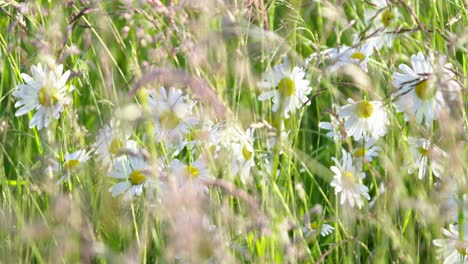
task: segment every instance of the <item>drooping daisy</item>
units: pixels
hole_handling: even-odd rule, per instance
[[[379,101],[370,101],[364,100],[356,102],[350,98],[347,100],[350,104],[340,107],[338,114],[340,119],[344,119],[344,125],[347,135],[358,141],[362,139],[368,140],[371,138],[377,139],[385,135],[387,130],[387,126],[389,123],[386,110],[383,106],[383,103]]]
[[[108,175],[116,179],[122,180],[111,187],[109,190],[114,197],[122,193],[127,192],[126,197],[135,196],[135,195],[140,196],[142,193],[144,185],[148,182],[148,179],[151,175],[149,166],[145,160],[139,156],[131,155],[127,156],[122,156],[114,160],[113,169]]]
[[[373,53],[373,43],[367,42],[360,44],[356,36],[355,41],[354,47],[349,47],[345,45],[341,47],[331,49],[327,51],[327,55],[331,61],[331,65],[329,67],[329,71],[333,72],[346,65],[352,64],[356,65],[366,72],[368,71],[367,63],[369,58]]]
[[[449,93],[451,98],[461,88],[454,78],[454,74],[450,63],[445,63],[446,58],[444,56],[436,59],[432,56],[426,59],[420,51],[418,54],[411,56],[412,68],[405,64],[400,64],[398,68],[402,71],[394,73],[392,83],[394,87],[398,88],[398,91],[393,94],[397,110],[404,113],[405,120],[408,121],[414,117],[419,124],[424,123],[429,127],[433,120],[437,120],[441,112],[446,105],[443,94],[443,90]]]
[[[183,138],[189,131],[191,127],[198,123],[198,119],[193,116],[193,109],[195,105],[195,102],[188,98],[180,89],[176,89],[172,87],[167,90],[161,86],[158,93],[150,89],[149,94],[148,103],[155,117],[156,124],[155,133],[157,142],[168,141],[172,144],[177,144],[182,142]]]
[[[71,173],[73,172],[81,166],[85,162],[90,159],[90,153],[85,150],[79,150],[70,154],[67,151],[64,157],[64,161],[62,166],[63,170],[63,175],[56,184],[60,184],[65,180],[69,180],[70,178]]]
[[[302,106],[310,104],[308,97],[312,90],[309,80],[306,79],[306,75],[304,69],[296,66],[291,69],[288,60],[285,58],[283,63],[275,66],[270,70],[266,71],[263,76],[263,81],[259,82],[258,86],[263,89],[267,89],[258,96],[258,100],[262,101],[272,99],[273,104],[272,111],[277,112],[279,111],[284,117],[288,118],[290,114],[295,114],[297,110],[301,108]]]
[[[63,72],[63,65],[60,65],[50,70],[46,64],[43,68],[41,64],[31,67],[32,77],[27,74],[23,73],[21,75],[26,84],[18,84],[12,94],[19,99],[15,104],[15,107],[22,107],[16,111],[15,115],[18,116],[24,115],[32,110],[37,110],[33,117],[29,123],[29,127],[32,128],[36,126],[38,130],[48,126],[50,123],[51,117],[58,119],[66,106],[71,100],[67,95],[75,88],[71,84],[67,90],[66,83],[70,75],[70,71]]]
[[[104,168],[110,168],[113,159],[117,158],[123,150],[129,150],[134,152],[137,148],[137,144],[134,140],[129,140],[130,134],[128,130],[122,128],[119,122],[111,121],[109,125],[105,125],[100,131],[93,146],[95,150],[95,154],[97,155],[97,161],[101,163]]]
[[[426,175],[426,172],[430,170],[436,177],[440,177],[443,172],[444,168],[441,163],[441,159],[447,155],[445,152],[435,145],[430,142],[430,140],[423,138],[417,139],[409,136],[408,140],[408,144],[410,148],[410,156],[407,160],[408,173],[412,174],[417,171],[418,173],[418,178],[421,179]]]
[[[362,184],[362,180],[365,176],[365,173],[361,172],[357,167],[353,165],[353,160],[351,155],[344,150],[342,150],[342,159],[340,163],[336,158],[332,158],[337,166],[332,166],[331,169],[334,175],[331,186],[335,188],[335,193],[336,195],[340,194],[340,204],[344,204],[347,200],[351,207],[354,207],[355,203],[360,209],[363,204],[363,198],[370,200],[370,197],[368,193],[368,187]]]
[[[459,264],[468,263],[468,238],[466,235],[468,230],[467,230],[466,226],[464,232],[465,235],[463,239],[460,239],[458,228],[459,226],[450,224],[448,229],[442,228],[442,232],[446,238],[442,239],[437,239],[433,240],[433,244],[438,247],[437,251],[438,258],[444,261],[443,263],[446,264],[461,263]]]
[[[378,50],[384,45],[390,48],[393,44],[396,34],[392,31],[396,30],[398,26],[397,24],[399,13],[398,8],[393,5],[388,5],[389,1],[385,0],[371,0],[371,6],[365,10],[365,18],[367,26],[371,25],[370,28],[369,33],[372,37],[368,39]]]

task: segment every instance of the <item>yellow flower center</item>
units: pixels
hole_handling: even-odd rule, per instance
[[[429,81],[430,80],[423,80],[415,86],[415,92],[418,97],[422,100],[429,100],[433,98],[434,98],[435,95],[437,90],[435,88]]]
[[[354,151],[354,156],[357,157],[363,157],[366,153],[367,152],[365,148],[359,148]]]
[[[162,127],[166,130],[172,130],[176,128],[180,122],[180,118],[178,117],[174,111],[170,110],[171,111],[167,111],[161,114],[160,119],[160,123]]]
[[[141,184],[146,180],[146,176],[140,171],[142,170],[134,170],[130,175],[129,179],[132,185],[137,185]]]
[[[278,89],[280,93],[280,95],[284,97],[287,96],[291,96],[295,91],[295,84],[293,80],[288,77],[281,79],[278,85]]]
[[[43,106],[50,107],[54,105],[58,102],[59,98],[57,89],[53,88],[48,88],[47,86],[43,86],[39,91],[38,95],[38,99],[39,103]]]
[[[73,160],[68,160],[64,165],[65,168],[69,170],[72,170],[76,168],[80,163],[80,161],[79,160],[71,159]]]
[[[245,144],[242,149],[242,153],[243,157],[247,160],[250,160],[252,158],[253,154],[249,149],[247,145],[248,144]]]
[[[342,172],[344,173],[342,174],[346,182],[351,183],[355,183],[355,179],[353,173],[348,171],[344,171],[346,172]]]
[[[424,156],[428,156],[430,154],[430,150],[428,149],[422,148],[424,147],[419,147],[419,149],[418,149],[420,154]]]
[[[395,14],[393,13],[391,9],[389,9],[389,8],[382,12],[381,19],[381,21],[384,26],[384,27],[388,27],[394,19],[395,18]]]
[[[360,62],[364,61],[366,57],[365,54],[364,54],[361,52],[354,52],[350,57],[354,59],[360,60],[358,61]]]
[[[374,105],[367,101],[363,101],[359,103],[358,103],[356,107],[356,114],[361,118],[368,118],[372,116],[374,112]]]
[[[195,167],[191,165],[189,167],[188,165],[186,169],[188,174],[190,178],[194,178],[198,177],[199,173],[199,170]]]
[[[315,221],[309,224],[309,228],[313,230],[317,229],[319,226],[317,222]]]
[[[110,144],[109,149],[109,150],[111,154],[116,155],[120,152],[118,151],[124,147],[124,144],[120,139],[116,138],[115,139],[114,138]]]

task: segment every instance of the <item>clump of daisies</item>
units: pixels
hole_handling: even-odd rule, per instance
[[[446,102],[444,98],[444,92],[449,94],[449,97],[453,99],[458,91],[460,90],[460,86],[454,78],[455,75],[452,70],[452,65],[446,62],[446,58],[443,56],[436,59],[432,53],[427,59],[421,52],[411,57],[411,67],[405,64],[399,64],[400,72],[393,73],[392,85],[398,89],[393,95],[398,112],[403,112],[406,121],[415,120],[420,124],[424,123],[426,126],[430,126],[434,120],[439,119],[441,113],[446,107]]]
[[[295,66],[291,68],[289,62],[286,57],[283,63],[275,66],[264,73],[262,79],[257,85],[264,90],[257,98],[262,101],[271,99],[273,103],[272,112],[278,112],[286,118],[288,118],[291,114],[295,114],[297,110],[310,103],[308,96],[312,90],[310,83],[306,76],[305,70],[301,67]]]
[[[69,95],[74,89],[74,85],[66,85],[70,75],[70,71],[63,72],[63,65],[53,66],[55,65],[44,65],[40,64],[31,67],[32,76],[22,73],[21,76],[26,83],[17,85],[13,92],[13,96],[17,97],[18,101],[15,103],[15,107],[19,108],[14,115],[19,116],[23,115],[33,110],[37,110],[29,123],[30,128],[36,127],[39,130],[50,125],[51,118],[59,119],[60,115],[64,110],[65,106],[71,102]]]

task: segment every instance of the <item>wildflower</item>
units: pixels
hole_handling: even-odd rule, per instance
[[[178,144],[182,142],[183,138],[189,131],[191,127],[198,123],[198,119],[192,116],[192,114],[195,102],[189,99],[180,89],[176,89],[172,87],[167,91],[162,86],[159,90],[159,94],[152,90],[149,93],[148,103],[152,111],[156,118],[156,131],[155,133],[157,142],[168,141],[172,144]]]
[[[378,152],[382,149],[379,147],[374,145],[376,141],[375,139],[370,139],[370,140],[363,142],[364,141],[359,142],[360,147],[355,147],[352,154],[357,160],[358,165],[363,159],[367,161],[368,162],[372,162],[373,158],[378,156]]]
[[[301,108],[302,106],[310,104],[308,96],[312,90],[309,80],[305,79],[305,72],[303,68],[295,66],[291,69],[288,61],[286,58],[283,63],[275,66],[270,70],[264,73],[262,81],[258,83],[258,87],[269,90],[263,92],[258,96],[258,100],[262,101],[265,100],[272,99],[273,103],[272,111],[275,112],[279,111],[284,117],[288,118],[290,114],[295,114],[297,110]]]
[[[197,186],[206,191],[206,186],[204,186],[202,181],[210,178],[210,173],[206,161],[202,158],[200,158],[195,161],[191,163],[186,164],[177,159],[172,160],[170,167],[171,172],[175,178],[175,181],[178,187],[182,187],[188,184],[193,184],[190,186]]]
[[[464,263],[468,263],[468,239],[466,236],[461,240],[458,231],[458,226],[450,224],[448,229],[442,228],[443,233],[446,238],[442,239],[437,239],[433,240],[433,244],[438,247],[437,251],[438,258],[444,260],[443,264]],[[467,234],[467,230],[465,230],[464,234]]]
[[[408,173],[412,174],[416,171],[418,171],[418,178],[421,179],[426,175],[427,170],[430,166],[432,172],[436,177],[440,177],[443,171],[443,167],[441,163],[439,163],[441,157],[445,157],[446,153],[428,140],[424,138],[418,139],[412,137],[408,137],[408,142],[410,149],[410,156],[407,161]]]
[[[367,42],[360,44],[356,36],[355,41],[354,47],[349,47],[345,45],[341,47],[331,49],[326,51],[326,55],[331,59],[331,65],[328,69],[333,72],[346,65],[354,64],[360,67],[363,71],[368,72],[367,62],[369,58],[373,53],[373,46],[371,42]]]
[[[361,172],[358,167],[354,166],[353,163],[352,156],[344,150],[342,150],[342,160],[340,163],[336,158],[332,158],[337,166],[332,166],[331,169],[334,174],[333,180],[330,185],[335,188],[335,194],[341,193],[340,202],[342,205],[347,201],[352,208],[356,204],[360,209],[363,204],[363,197],[368,200],[370,199],[368,192],[368,188],[362,184],[362,180],[365,176],[365,173]]]
[[[71,173],[78,169],[85,162],[90,159],[90,152],[86,152],[86,150],[79,150],[72,153],[71,154],[67,152],[64,157],[64,162],[62,167],[64,172],[63,176],[61,177],[57,183],[58,184],[62,183],[65,180],[69,180]]]
[[[245,183],[250,173],[251,168],[255,166],[255,162],[254,160],[255,156],[255,152],[253,147],[254,141],[254,128],[249,128],[244,132],[238,128],[235,128],[236,137],[233,141],[231,145],[231,149],[233,154],[233,160],[231,169],[233,175],[239,175],[242,182]]]
[[[114,197],[118,195],[127,191],[126,197],[135,196],[135,195],[140,196],[142,193],[144,185],[148,182],[149,171],[149,167],[147,163],[139,156],[132,155],[128,156],[122,156],[115,160],[114,161],[113,171],[108,176],[118,179],[122,179],[124,181],[121,181],[112,186],[109,190]]]
[[[309,237],[314,234],[318,232],[320,232],[321,237],[325,237],[331,234],[335,230],[334,227],[328,224],[321,224],[321,225],[317,222],[313,222],[304,227],[303,229],[304,235],[305,237]]]
[[[364,100],[357,102],[351,99],[347,99],[350,104],[340,107],[338,113],[339,117],[344,120],[344,126],[348,135],[358,141],[362,138],[369,140],[370,137],[376,139],[385,135],[387,130],[386,128],[389,123],[386,110],[385,109],[382,102],[378,101],[370,101]]]
[[[372,7],[366,9],[364,14],[367,25],[371,25],[369,34],[373,36],[369,40],[378,50],[385,44],[388,48],[392,47],[394,39],[397,35],[390,31],[393,31],[397,29],[397,23],[399,15],[398,8],[392,5],[389,5],[387,0],[371,0]]]
[[[412,55],[412,68],[405,64],[400,64],[399,68],[402,72],[397,72],[393,74],[393,79],[392,84],[399,90],[392,95],[396,99],[395,104],[399,112],[404,112],[405,121],[408,121],[415,116],[416,122],[420,124],[424,121],[425,125],[429,126],[433,120],[437,120],[443,109],[446,105],[442,91],[444,89],[451,94],[449,98],[454,98],[455,94],[460,88],[458,84],[454,79],[454,74],[451,69],[452,67],[450,63],[445,63],[446,59],[444,55],[437,60],[431,56],[427,60],[421,52],[416,55]]]
[[[97,159],[105,168],[109,168],[112,163],[113,159],[117,158],[123,150],[135,151],[137,147],[137,143],[133,140],[129,140],[130,136],[129,131],[124,131],[121,127],[119,122],[110,121],[109,125],[105,125],[100,131],[98,137],[97,135],[96,141],[93,145]]]
[[[31,67],[32,77],[24,73],[20,74],[26,83],[17,85],[12,95],[20,99],[15,103],[15,107],[22,107],[16,111],[15,115],[18,116],[24,115],[34,109],[37,110],[33,117],[29,123],[29,127],[32,128],[36,126],[38,130],[49,126],[51,117],[58,120],[66,105],[70,103],[71,99],[66,95],[74,89],[72,85],[67,89],[66,83],[70,75],[70,71],[63,72],[63,65],[59,65],[54,69],[49,69],[46,64],[43,69],[41,64]]]

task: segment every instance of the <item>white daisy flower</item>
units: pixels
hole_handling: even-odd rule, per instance
[[[309,237],[314,234],[318,232],[320,232],[321,237],[325,237],[333,233],[334,229],[335,231],[334,227],[328,224],[323,224],[321,225],[317,222],[313,222],[311,223],[303,229],[304,235],[305,237]]]
[[[340,119],[344,119],[344,125],[347,135],[358,141],[362,138],[368,140],[371,138],[377,139],[385,135],[387,130],[387,126],[389,122],[386,109],[383,107],[383,103],[379,101],[370,101],[364,100],[357,102],[351,99],[347,99],[350,104],[340,107],[338,114]]]
[[[63,72],[63,65],[59,65],[53,69],[49,69],[46,64],[43,69],[41,64],[31,67],[32,77],[24,73],[20,74],[26,83],[17,85],[13,95],[19,99],[15,104],[15,107],[22,107],[16,111],[15,115],[18,116],[24,115],[32,110],[37,110],[33,117],[29,123],[29,127],[32,128],[36,126],[38,130],[49,126],[51,117],[58,120],[66,105],[70,103],[71,99],[67,96],[75,87],[71,85],[67,91],[66,83],[70,75],[70,71]]]
[[[352,154],[357,160],[357,164],[362,163],[359,161],[363,159],[370,163],[374,158],[378,156],[381,149],[380,147],[374,145],[376,141],[375,139],[370,139],[370,140],[363,142],[359,142],[359,147],[355,147]],[[364,142],[364,146],[362,146],[363,144]]]
[[[418,173],[418,178],[421,179],[425,176],[429,168],[436,177],[440,177],[444,170],[443,166],[440,162],[442,157],[446,157],[446,153],[435,145],[430,142],[430,140],[424,138],[418,139],[412,137],[408,137],[408,144],[410,148],[410,156],[407,160],[408,173],[412,174],[417,171]]]
[[[105,125],[100,131],[93,146],[95,150],[95,154],[97,155],[97,161],[101,163],[105,168],[109,168],[112,163],[113,159],[117,158],[121,153],[124,150],[136,151],[137,147],[137,143],[133,140],[129,140],[130,132],[121,128],[120,123],[112,121],[108,124],[110,125]]]
[[[370,197],[368,193],[368,187],[362,184],[362,180],[365,176],[365,173],[362,172],[356,167],[353,164],[352,156],[344,150],[342,150],[342,159],[341,164],[337,159],[333,157],[336,166],[332,166],[331,169],[334,175],[331,186],[335,188],[335,193],[337,196],[340,192],[340,204],[344,204],[347,200],[351,207],[354,207],[355,203],[360,209],[363,204],[363,198],[370,200]]]
[[[280,111],[284,117],[288,118],[290,114],[295,114],[297,110],[306,105],[310,104],[310,101],[308,97],[312,90],[309,80],[306,79],[306,75],[304,69],[296,66],[291,69],[288,60],[285,58],[282,64],[276,65],[272,69],[265,72],[263,76],[263,81],[258,83],[259,88],[267,89],[258,96],[258,100],[262,101],[265,100],[272,99],[273,103],[272,111],[275,112]]]
[[[392,95],[396,99],[395,104],[399,112],[404,112],[405,121],[408,121],[414,117],[420,125],[423,121],[429,127],[433,120],[437,120],[443,109],[446,105],[443,94],[444,91],[450,94],[450,98],[453,98],[460,89],[458,82],[454,79],[454,75],[451,64],[446,62],[445,55],[436,60],[432,55],[426,59],[421,52],[416,55],[412,55],[412,68],[405,64],[400,64],[399,68],[402,72],[397,72],[393,74],[393,86],[400,89]]]
[[[250,174],[250,170],[256,165],[254,160],[255,156],[254,145],[254,128],[249,128],[244,132],[238,128],[235,129],[236,138],[230,143],[233,156],[233,161],[231,167],[231,171],[233,175],[238,175],[243,183],[247,183],[246,182]]]
[[[388,5],[389,2],[386,0],[372,0],[371,2],[372,6],[366,9],[364,14],[367,25],[371,25],[369,32],[373,36],[367,40],[372,42],[375,47],[379,49],[384,45],[390,48],[393,44],[393,42],[396,36],[392,31],[396,30],[398,26],[397,23],[399,15],[398,9],[393,5]]]
[[[56,184],[60,184],[65,180],[69,180],[71,173],[80,167],[85,162],[90,159],[90,152],[86,152],[86,150],[79,150],[70,154],[67,151],[64,157],[64,161],[62,166],[63,170],[63,175]]]
[[[326,51],[326,55],[331,60],[331,64],[329,67],[329,71],[334,72],[343,66],[352,64],[356,65],[362,69],[363,71],[368,72],[367,61],[368,63],[369,58],[373,53],[373,45],[371,42],[367,42],[360,44],[356,35],[353,47],[349,47],[345,45],[340,47],[331,49]]]
[[[202,185],[203,180],[211,178],[209,170],[206,162],[202,157],[192,163],[186,164],[177,159],[172,160],[170,167],[171,175],[175,176],[175,180],[178,187],[182,187],[188,183],[190,184],[194,184],[198,186],[204,186],[201,188],[206,189],[204,185]]]
[[[446,238],[442,239],[437,239],[433,240],[433,244],[438,247],[437,251],[438,258],[444,261],[443,264],[453,264],[458,263],[462,264],[464,263],[468,263],[468,239],[466,236],[461,240],[458,231],[458,226],[450,224],[448,229],[442,228],[443,233]],[[464,230],[464,234],[467,234],[468,230]]]
[[[135,195],[139,196],[142,194],[143,188],[148,181],[148,177],[150,176],[150,170],[148,164],[139,156],[129,155],[131,156],[122,156],[114,160],[113,169],[109,174],[109,176],[114,178],[124,180],[119,182],[112,186],[109,190],[112,194],[113,198],[114,197],[127,191],[126,197],[135,196]]]
[[[210,120],[205,120],[201,126],[193,129],[187,134],[185,136],[181,143],[177,144],[177,147],[173,155],[178,155],[183,148],[187,147],[189,151],[193,151],[196,146],[200,147],[207,151],[212,157],[216,157],[221,147],[221,141],[220,124],[215,124]]]
[[[198,123],[198,119],[192,116],[195,102],[189,99],[180,89],[176,89],[172,87],[167,92],[165,88],[161,87],[158,94],[157,92],[152,90],[149,91],[149,95],[148,102],[151,109],[156,118],[156,128],[155,134],[157,142],[166,142],[170,144],[180,144],[184,137],[194,125]]]

